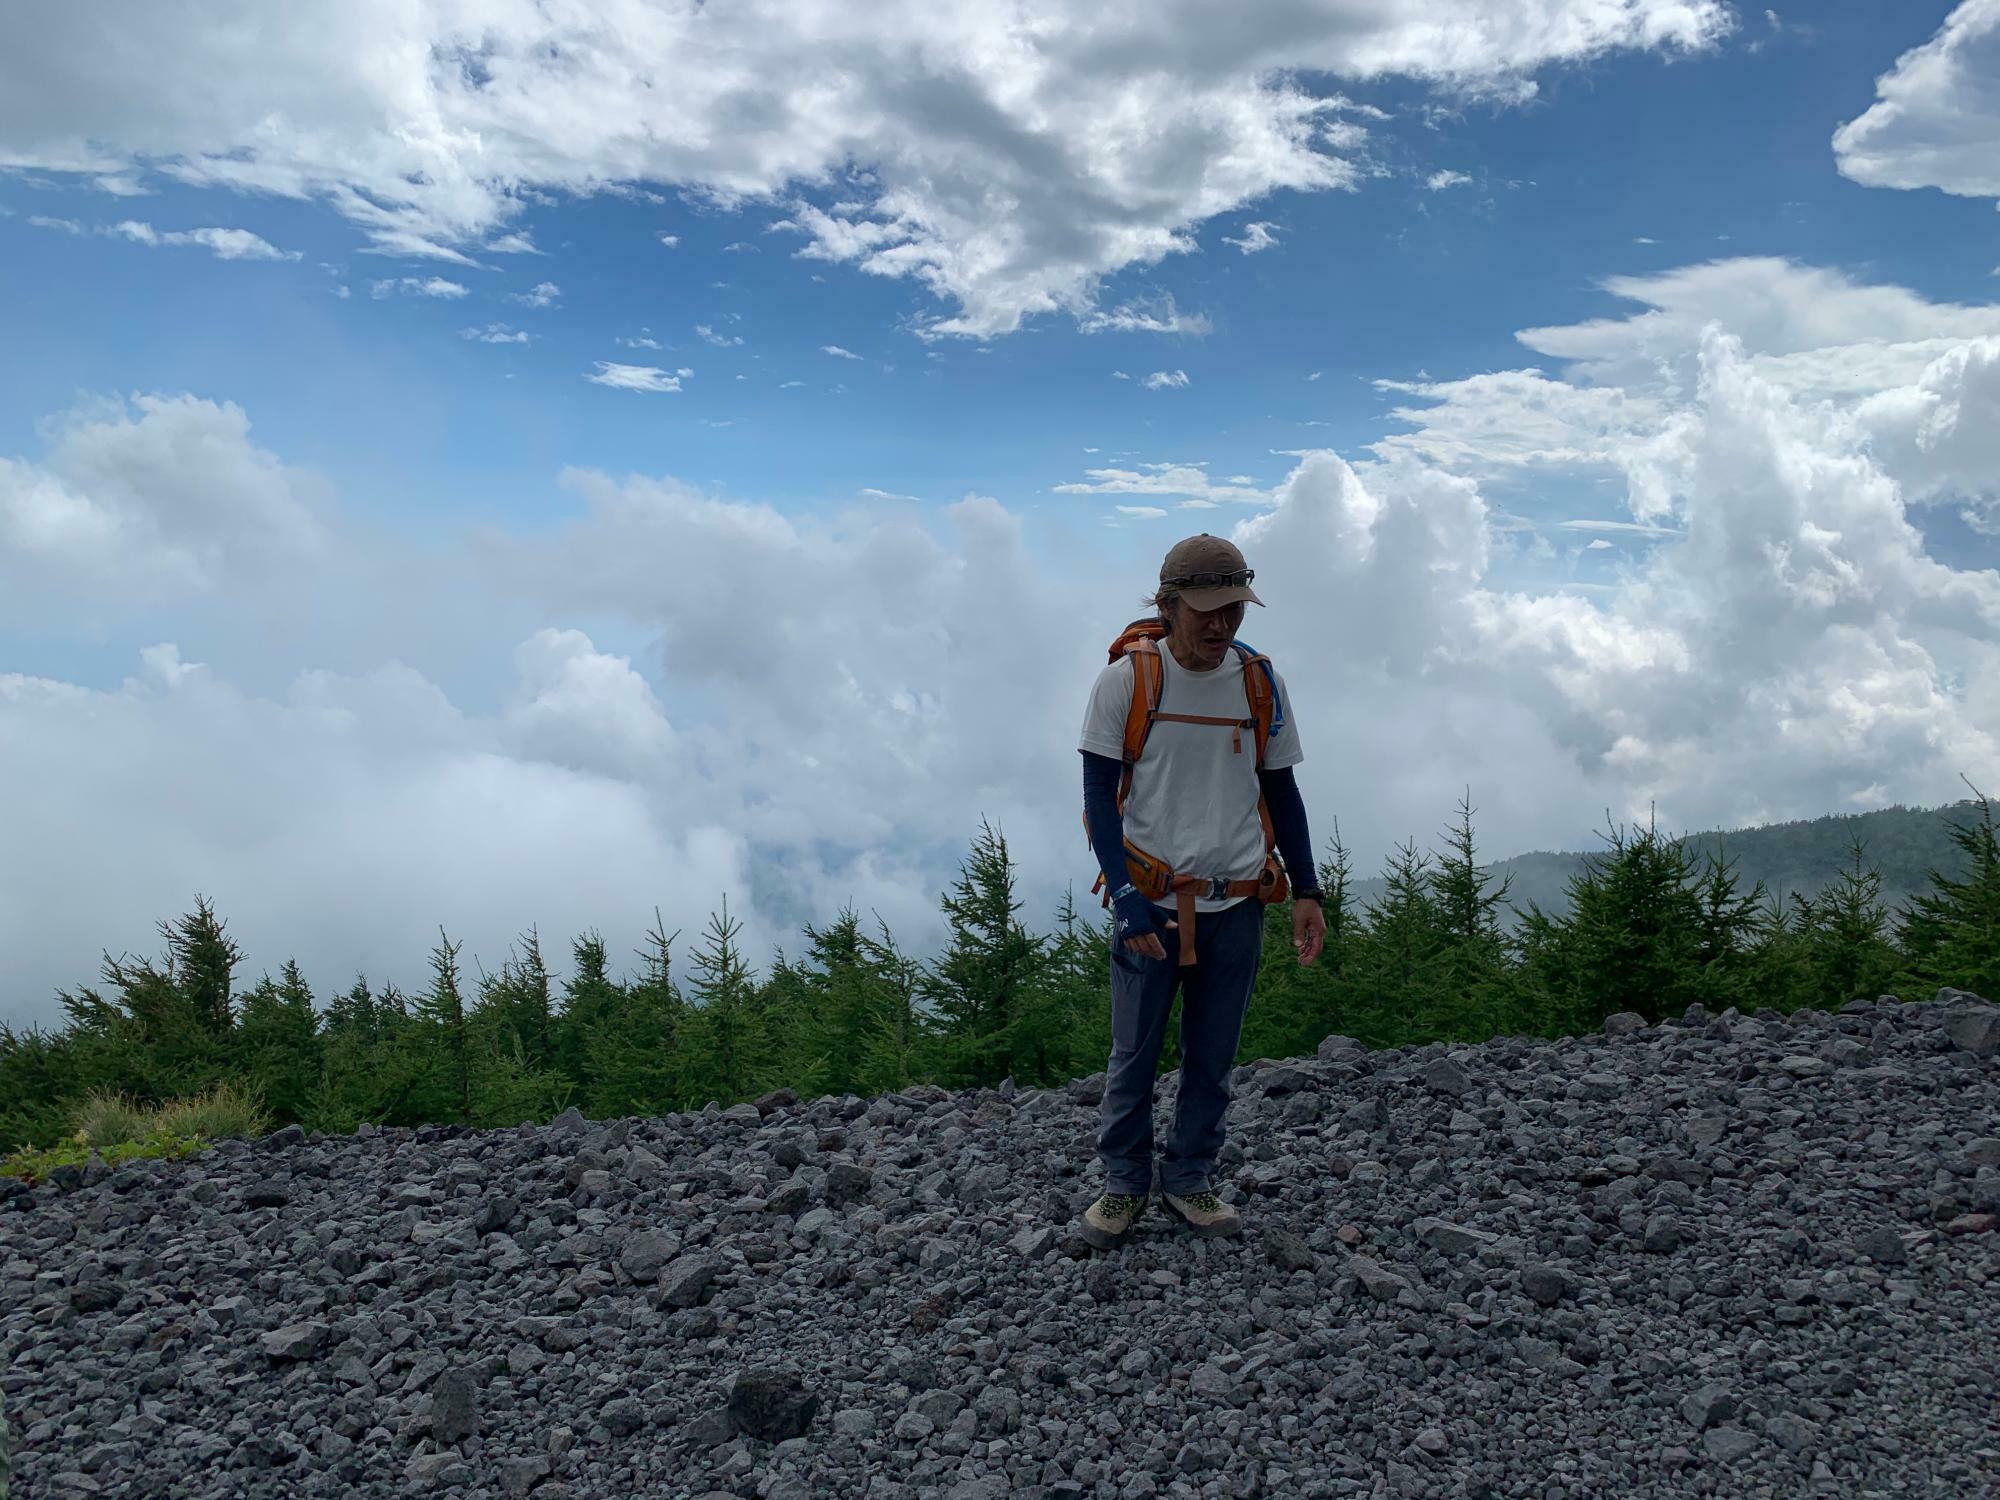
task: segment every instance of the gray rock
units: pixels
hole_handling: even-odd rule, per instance
[[[1198,1395],[1233,1406],[1241,1405],[1248,1398],[1239,1382],[1213,1364],[1204,1364],[1197,1367],[1190,1379],[1190,1389]]]
[[[1476,1088],[1462,1066],[1451,1057],[1439,1057],[1433,1059],[1423,1067],[1421,1075],[1424,1084],[1432,1091],[1454,1097],[1463,1097],[1476,1092]]]
[[[1780,1413],[1768,1419],[1765,1424],[1765,1434],[1788,1452],[1795,1454],[1807,1454],[1815,1451],[1822,1443],[1817,1425],[1789,1413]]]
[[[1575,1284],[1572,1278],[1560,1268],[1543,1263],[1526,1263],[1519,1272],[1522,1289],[1536,1303],[1544,1307],[1552,1306],[1575,1293]]]
[[[728,1402],[729,1414],[742,1430],[759,1439],[775,1443],[804,1434],[820,1406],[818,1396],[809,1391],[796,1373],[761,1367],[740,1372],[731,1384]]]
[[[1939,991],[1936,998],[1938,1024],[1952,1045],[1981,1059],[1990,1058],[2000,1051],[2000,1008],[1969,992],[1946,988]]]
[[[1347,1269],[1361,1289],[1377,1300],[1388,1302],[1395,1300],[1400,1293],[1411,1289],[1410,1284],[1404,1277],[1387,1269],[1371,1258],[1355,1255],[1347,1261]]]
[[[1273,1226],[1263,1230],[1262,1238],[1268,1260],[1281,1271],[1314,1270],[1319,1259],[1301,1238],[1289,1231]]]
[[[1053,1249],[1056,1242],[1056,1232],[1051,1226],[1037,1226],[1029,1225],[1017,1232],[1010,1241],[1010,1248],[1018,1255],[1030,1261],[1039,1260]]]
[[[680,1250],[679,1237],[658,1229],[645,1229],[628,1236],[620,1248],[619,1265],[633,1281],[641,1283],[656,1280],[665,1264]]]
[[[456,1444],[478,1432],[480,1427],[479,1382],[470,1370],[462,1368],[444,1370],[433,1384],[431,1424],[433,1435],[440,1444]]]
[[[1700,1387],[1681,1401],[1680,1410],[1684,1418],[1698,1430],[1706,1430],[1736,1415],[1737,1407],[1734,1396],[1726,1385],[1719,1383],[1710,1383]]]
[[[851,1202],[865,1195],[872,1187],[873,1175],[868,1169],[851,1162],[837,1161],[828,1168],[824,1188],[824,1194],[827,1202],[836,1206]]]
[[[1603,1031],[1606,1037],[1614,1039],[1644,1030],[1648,1024],[1644,1017],[1637,1013],[1628,1011],[1615,1013],[1606,1017],[1603,1023]]]
[[[1255,1081],[1267,1096],[1276,1097],[1293,1094],[1310,1087],[1312,1080],[1311,1075],[1299,1067],[1282,1064],[1261,1070],[1255,1077]]]
[[[765,1212],[775,1214],[797,1215],[806,1209],[811,1202],[812,1191],[804,1182],[792,1181],[781,1185],[768,1196],[765,1202]]]
[[[599,1419],[615,1438],[629,1437],[647,1425],[647,1412],[643,1403],[632,1397],[620,1397],[607,1402],[598,1413]]]
[[[684,1442],[699,1450],[712,1449],[730,1442],[738,1436],[738,1429],[729,1409],[725,1406],[710,1409],[697,1414],[682,1425],[680,1435]]]
[[[691,1308],[704,1300],[714,1279],[723,1270],[719,1258],[704,1251],[680,1256],[661,1271],[659,1279],[659,1294],[662,1305],[677,1309]]]
[[[1411,1229],[1423,1243],[1442,1253],[1454,1255],[1472,1254],[1496,1241],[1496,1236],[1490,1233],[1432,1218],[1421,1218],[1412,1222]]]
[[[1703,1436],[1703,1446],[1710,1458],[1718,1464],[1733,1465],[1750,1456],[1758,1447],[1758,1438],[1753,1433],[1740,1429],[1720,1426],[1709,1429]]]
[[[307,1321],[286,1325],[260,1336],[259,1344],[265,1355],[275,1362],[301,1361],[314,1357],[326,1347],[330,1332],[328,1325],[321,1321]]]
[[[1663,1214],[1655,1214],[1645,1220],[1643,1241],[1645,1250],[1654,1253],[1670,1253],[1680,1248],[1683,1238],[1681,1226],[1673,1217]]]
[[[1855,1249],[1858,1254],[1880,1264],[1901,1265],[1908,1262],[1908,1249],[1901,1235],[1891,1228],[1878,1227],[1862,1233],[1855,1241]]]
[[[547,1457],[535,1456],[523,1458],[509,1458],[500,1460],[496,1466],[501,1494],[510,1497],[525,1496],[550,1477],[554,1467]]]

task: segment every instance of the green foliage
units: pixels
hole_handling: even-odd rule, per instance
[[[149,1110],[126,1096],[93,1088],[76,1108],[73,1117],[74,1133],[86,1146],[99,1147],[136,1139],[146,1132]]]
[[[145,1107],[123,1096],[93,1089],[73,1109],[74,1130],[46,1146],[23,1146],[0,1160],[0,1172],[36,1185],[62,1166],[84,1167],[94,1158],[111,1167],[138,1157],[180,1159],[224,1136],[263,1134],[268,1119],[256,1101],[224,1085],[201,1096]]]
[[[1963,877],[1966,857],[1950,835],[1954,822],[1969,812],[1977,816],[1976,802],[1943,808],[1894,807],[1741,829],[1690,833],[1684,840],[1698,864],[1703,856],[1729,853],[1737,862],[1740,882],[1751,889],[1760,884],[1787,903],[1794,894],[1811,899],[1836,880],[1854,840],[1863,839],[1882,882],[1881,897],[1892,908],[1931,888],[1931,872]],[[1509,904],[1499,915],[1509,930],[1521,929],[1532,906],[1554,915],[1566,915],[1569,879],[1581,871],[1592,853],[1540,851],[1517,855],[1496,863],[1492,872],[1510,882]],[[1363,903],[1379,899],[1384,881],[1372,878],[1356,882],[1355,896]]]
[[[1920,985],[1947,985],[1990,996],[2000,995],[2000,843],[1996,835],[1991,802],[1980,793],[1975,815],[1951,825],[1951,840],[1963,857],[1964,874],[1957,878],[1933,869],[1930,890],[1912,901],[1902,928],[1905,976]]]
[[[1011,854],[1001,833],[984,822],[957,879],[941,898],[950,941],[928,961],[905,952],[878,916],[870,931],[850,908],[756,975],[725,902],[688,958],[685,991],[659,914],[631,973],[619,978],[595,932],[573,940],[569,976],[557,984],[532,928],[495,972],[468,986],[457,943],[440,931],[427,988],[414,998],[361,977],[321,1005],[294,962],[238,992],[239,952],[208,902],[160,927],[166,951],[158,960],[104,957],[99,986],[61,994],[68,1023],[58,1032],[0,1030],[0,1142],[20,1147],[7,1169],[37,1178],[65,1163],[182,1152],[293,1121],[315,1130],[444,1122],[491,1126],[546,1119],[573,1101],[591,1116],[655,1115],[741,1101],[786,1084],[803,1095],[877,1095],[915,1084],[1052,1086],[1102,1068],[1109,1049],[1111,920],[1082,912],[1067,892],[1046,936],[1023,926]],[[1612,827],[1604,848],[1568,871],[1561,902],[1506,920],[1513,878],[1479,862],[1469,791],[1431,851],[1405,841],[1377,882],[1357,882],[1336,821],[1319,877],[1327,933],[1317,964],[1295,963],[1290,904],[1266,908],[1264,953],[1237,1060],[1307,1054],[1332,1031],[1381,1047],[1522,1033],[1552,1036],[1593,1029],[1615,1010],[1663,1020],[1697,1001],[1713,1009],[1827,1007],[1890,990],[1914,995],[1945,984],[2000,996],[2000,847],[1986,800],[1963,804],[1949,830],[1954,858],[1931,868],[1928,888],[1894,912],[1869,828],[1915,826],[1820,820],[1849,834],[1838,864],[1781,892],[1741,874],[1757,829],[1722,840]],[[1161,1068],[1178,1066],[1178,1019],[1170,1019]]]
[[[956,884],[941,900],[951,937],[949,946],[931,966],[924,991],[939,1024],[941,1075],[952,1087],[990,1086],[1017,1072],[1034,1072],[1045,1064],[1052,1018],[1061,1017],[1060,998],[1053,1008],[1047,1003],[1045,939],[1029,934],[1017,919],[1016,874],[1003,836],[985,822]]]
[[[271,1116],[263,1104],[253,1095],[224,1083],[189,1099],[167,1101],[150,1113],[150,1129],[173,1135],[214,1140],[228,1138],[255,1138],[271,1130]]]
[[[0,1174],[18,1178],[34,1186],[46,1181],[56,1170],[64,1166],[85,1167],[93,1157],[112,1167],[136,1158],[183,1158],[205,1148],[211,1143],[198,1137],[178,1135],[164,1130],[147,1133],[143,1138],[96,1147],[76,1135],[47,1147],[23,1147],[0,1159]]]

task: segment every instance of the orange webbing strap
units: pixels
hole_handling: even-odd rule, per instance
[[[1244,729],[1256,730],[1258,726],[1254,718],[1239,719],[1235,718],[1210,716],[1197,716],[1160,712],[1153,715],[1155,721],[1170,721],[1193,724],[1219,725],[1232,728],[1232,745],[1234,753],[1241,753],[1241,734]]]
[[[1179,965],[1186,966],[1197,962],[1195,942],[1195,904],[1198,894],[1213,894],[1215,881],[1192,875],[1176,875],[1172,882],[1176,903],[1176,917],[1179,928]],[[1262,886],[1259,879],[1224,882],[1221,893],[1226,898],[1259,896]]]
[[[1123,744],[1128,786],[1131,766],[1140,758],[1160,700],[1163,683],[1163,669],[1156,646],[1151,641],[1139,641],[1127,653],[1132,663],[1133,691],[1124,731]]]

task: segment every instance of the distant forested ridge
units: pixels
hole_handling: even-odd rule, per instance
[[[1881,877],[1881,899],[1896,908],[1929,887],[1932,870],[1962,878],[1969,858],[1950,836],[1953,823],[1976,813],[1978,804],[1970,799],[1938,808],[1892,807],[1854,814],[1832,814],[1813,819],[1683,835],[1697,853],[1723,855],[1735,860],[1738,877],[1747,884],[1762,883],[1768,892],[1782,898],[1795,892],[1811,898],[1836,881],[1855,838],[1864,839],[1869,863]],[[1567,884],[1583,867],[1589,851],[1559,852],[1535,851],[1500,860],[1490,867],[1493,878],[1510,881],[1510,895],[1502,921],[1511,930],[1518,927],[1532,902],[1550,913],[1567,910]],[[1379,899],[1387,885],[1380,877],[1356,881],[1355,896],[1364,902]]]
[[[569,939],[567,974],[556,973],[532,929],[493,971],[461,958],[461,945],[442,931],[415,983],[365,976],[320,990],[294,961],[252,978],[222,917],[207,900],[161,926],[158,957],[104,956],[97,981],[60,993],[66,1021],[58,1031],[0,1029],[0,1146],[77,1144],[81,1112],[101,1118],[209,1095],[252,1098],[274,1123],[341,1132],[360,1124],[502,1126],[547,1119],[572,1104],[593,1117],[656,1115],[752,1100],[766,1093],[881,1095],[913,1084],[1051,1086],[1104,1068],[1110,1044],[1109,915],[1066,896],[1049,931],[1021,921],[1016,868],[1002,833],[983,823],[956,881],[939,896],[949,941],[929,958],[907,953],[885,926],[846,910],[756,971],[725,904],[696,941],[679,947],[658,921],[639,953],[615,956],[595,932]],[[1379,881],[1356,882],[1336,825],[1319,868],[1327,932],[1320,962],[1301,968],[1292,949],[1290,905],[1267,907],[1264,955],[1238,1058],[1303,1056],[1336,1031],[1375,1047],[1585,1032],[1619,1011],[1659,1020],[1688,1010],[1835,1008],[1855,997],[1926,996],[1947,985],[2000,998],[2000,850],[1988,800],[1936,811],[1898,810],[1684,839],[1614,826],[1591,854],[1482,863],[1467,800],[1427,848],[1401,845]],[[1542,865],[1563,857],[1562,885],[1534,890]],[[1161,1066],[1178,1065],[1177,1022],[1170,1024]]]

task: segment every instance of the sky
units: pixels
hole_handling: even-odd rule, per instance
[[[531,927],[556,958],[587,928],[629,953],[658,913],[683,950],[725,908],[758,966],[849,905],[920,953],[940,940],[939,899],[985,822],[1008,839],[1028,925],[1046,931],[1067,888],[1093,903],[1075,744],[1090,684],[1178,538],[1207,530],[1239,543],[1264,601],[1242,633],[1285,673],[1306,756],[1298,772],[1317,846],[1337,832],[1365,876],[1404,838],[1429,844],[1467,795],[1487,854],[1593,846],[1610,822],[1692,829],[1950,800],[2000,777],[2000,0],[1759,7],[1700,0],[1298,0],[1281,7],[1137,4],[399,0],[17,7],[0,54],[0,774],[12,794],[0,846],[0,1023],[57,1024],[57,988],[93,982],[104,953],[157,954],[157,922],[211,898],[257,973],[295,955],[323,995],[357,974],[420,985],[441,926],[489,971]]]

